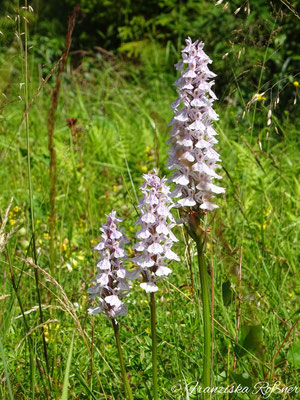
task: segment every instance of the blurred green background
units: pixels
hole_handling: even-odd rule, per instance
[[[50,68],[63,50],[68,18],[75,4],[79,4],[80,10],[73,36],[72,50],[76,51],[72,58],[74,65],[79,65],[86,52],[97,52],[95,46],[99,46],[115,54],[121,55],[141,66],[141,71],[146,58],[153,57],[153,43],[170,52],[166,67],[168,70],[176,60],[187,36],[191,36],[193,40],[199,39],[205,42],[207,52],[214,61],[214,70],[221,78],[217,80],[216,92],[223,99],[237,89],[237,83],[242,96],[257,87],[262,68],[264,73],[264,81],[263,90],[271,88],[273,92],[281,91],[286,85],[289,78],[299,73],[299,39],[300,35],[299,16],[297,12],[300,8],[300,0],[289,2],[283,0],[270,1],[260,0],[245,1],[235,0],[229,2],[201,1],[190,0],[186,1],[166,0],[133,1],[93,0],[55,0],[47,1],[35,0],[30,3],[35,11],[31,16],[31,40],[35,47],[36,56]],[[20,2],[15,0],[2,0],[1,15],[1,30],[6,33],[0,36],[0,43],[2,51],[15,39],[13,28],[9,33],[8,26],[14,24],[15,10]],[[280,98],[285,104],[292,100],[292,86]],[[12,15],[12,20],[6,17]]]

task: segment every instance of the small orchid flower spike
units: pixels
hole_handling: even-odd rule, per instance
[[[129,307],[121,300],[129,294],[130,287],[125,278],[134,279],[133,275],[123,265],[125,257],[124,245],[128,240],[119,228],[120,219],[116,217],[116,212],[112,211],[107,217],[107,222],[103,224],[100,230],[102,233],[100,243],[93,249],[99,252],[100,258],[96,266],[98,273],[92,281],[96,281],[96,285],[88,289],[90,295],[90,299],[96,299],[99,303],[97,306],[88,310],[89,314],[97,314],[101,312],[109,318],[114,319],[118,316],[123,316],[127,314]]]
[[[178,241],[171,229],[175,225],[175,221],[170,211],[174,206],[173,202],[170,196],[170,191],[166,183],[166,178],[160,179],[157,175],[156,171],[152,174],[147,174],[143,175],[145,181],[141,188],[144,197],[140,200],[139,207],[141,214],[136,223],[141,225],[141,229],[137,233],[138,243],[133,247],[136,251],[142,253],[133,259],[139,267],[144,281],[141,286],[147,293],[156,292],[158,289],[157,282],[169,275],[173,271],[166,265],[166,261],[179,260],[179,258],[171,249],[174,242]]]
[[[175,65],[176,69],[180,71],[181,75],[175,83],[179,96],[171,105],[174,115],[170,123],[173,127],[170,132],[171,138],[168,143],[173,143],[169,153],[168,165],[169,169],[176,170],[171,179],[177,186],[173,193],[174,197],[181,197],[178,202],[181,207],[192,207],[199,208],[205,211],[211,211],[219,207],[211,202],[215,194],[224,193],[225,189],[212,183],[213,179],[222,179],[215,171],[219,167],[220,156],[212,147],[219,141],[214,137],[218,134],[213,127],[213,121],[218,120],[218,116],[212,107],[214,100],[217,99],[211,88],[214,83],[215,74],[209,70],[208,65],[213,61],[203,52],[204,43],[197,41],[193,43],[189,37],[186,41],[186,46],[182,52],[182,61]]]

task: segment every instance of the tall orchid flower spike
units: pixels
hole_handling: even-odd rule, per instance
[[[213,109],[213,103],[216,97],[211,88],[214,83],[213,79],[216,75],[210,71],[208,65],[213,61],[203,52],[204,43],[199,41],[193,42],[189,37],[182,52],[182,61],[175,65],[181,75],[175,83],[179,96],[171,105],[174,115],[170,123],[171,127],[169,143],[173,144],[169,152],[168,168],[175,171],[170,181],[176,183],[176,188],[172,193],[174,197],[180,197],[178,205],[186,215],[184,219],[188,233],[196,243],[198,256],[198,261],[203,309],[204,349],[203,382],[204,387],[209,387],[211,383],[211,334],[212,330],[210,314],[211,300],[209,292],[209,277],[205,263],[204,252],[208,231],[200,226],[204,222],[203,218],[206,213],[212,211],[218,207],[213,201],[216,194],[224,193],[225,189],[214,184],[213,180],[222,178],[215,172],[220,166],[220,156],[213,146],[219,142],[216,138],[217,134],[213,127],[213,122],[218,120],[218,115]]]
[[[98,303],[96,307],[88,309],[89,314],[95,314],[102,313],[106,316],[111,319],[114,331],[119,357],[123,380],[126,392],[129,400],[133,399],[132,393],[126,372],[119,335],[119,326],[117,321],[117,317],[126,315],[128,312],[128,307],[122,300],[129,294],[130,287],[125,278],[133,279],[132,273],[125,269],[124,264],[125,255],[124,244],[128,242],[122,231],[119,228],[120,219],[116,217],[116,212],[112,211],[107,217],[107,222],[103,224],[100,230],[102,233],[100,243],[95,246],[94,250],[98,251],[100,258],[97,263],[96,267],[98,272],[93,281],[96,281],[96,285],[88,289],[90,295],[90,299],[97,299]]]
[[[179,261],[179,257],[171,250],[173,244],[177,240],[171,229],[175,221],[170,211],[174,206],[173,202],[170,196],[170,191],[166,183],[166,178],[160,179],[155,170],[153,174],[144,174],[145,183],[140,187],[144,197],[139,202],[140,216],[136,224],[141,224],[141,228],[137,233],[138,242],[134,247],[136,251],[140,253],[134,260],[140,268],[143,279],[141,286],[150,296],[151,326],[152,348],[153,395],[153,400],[158,400],[157,360],[156,316],[155,305],[155,293],[158,289],[157,282],[170,274],[173,271],[166,265],[168,261],[176,260]]]
[[[225,189],[214,184],[212,179],[222,179],[215,170],[219,168],[220,156],[213,147],[218,141],[215,137],[217,133],[213,127],[213,121],[218,120],[218,115],[212,108],[214,100],[217,99],[211,88],[215,82],[211,79],[217,76],[207,68],[212,61],[203,51],[204,43],[197,41],[193,43],[189,37],[186,41],[186,46],[182,52],[182,61],[175,65],[176,69],[180,71],[181,75],[175,83],[179,96],[171,105],[174,115],[169,125],[173,126],[170,132],[172,146],[169,152],[168,167],[176,170],[171,179],[177,186],[174,192],[175,197],[181,197],[178,202],[181,207],[191,207],[205,211],[211,211],[219,207],[211,202],[215,194],[224,193]]]
[[[157,282],[169,275],[173,271],[165,264],[169,261],[175,260],[179,262],[179,257],[171,250],[173,243],[178,241],[171,229],[175,225],[175,221],[170,211],[174,206],[173,202],[170,196],[170,190],[166,184],[166,178],[159,179],[155,170],[154,174],[147,174],[143,175],[145,181],[141,188],[144,197],[140,200],[139,207],[141,214],[137,222],[141,227],[136,236],[138,241],[134,248],[139,254],[134,260],[139,267],[144,281],[141,286],[147,293],[156,292],[158,289]]]

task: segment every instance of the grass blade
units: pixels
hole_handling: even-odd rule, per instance
[[[63,387],[61,400],[66,400],[68,399],[68,395],[69,377],[70,369],[72,357],[73,348],[74,340],[74,334],[76,333],[73,333],[73,334],[70,346],[68,358],[65,373]]]
[[[4,373],[6,378],[8,389],[9,396],[10,400],[14,400],[14,398],[11,387],[10,381],[9,374],[8,370],[5,356],[4,351],[4,350],[3,346],[2,341],[0,336],[0,348],[1,356],[3,363],[4,369]]]
[[[80,382],[85,389],[87,394],[91,396],[94,400],[98,400],[97,399],[85,381],[81,375],[76,371],[75,370],[75,375],[76,377]]]

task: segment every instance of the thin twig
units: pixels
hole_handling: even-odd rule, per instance
[[[288,332],[279,348],[276,352],[272,360],[271,364],[273,365],[277,357],[283,346],[291,334],[294,328],[295,328],[299,321],[296,321],[292,326]],[[264,378],[264,381],[262,382],[265,382],[271,370],[272,369],[268,370]],[[257,400],[261,395],[262,393],[259,393],[257,396]]]
[[[30,102],[23,113],[17,130],[13,136],[7,147],[7,149],[3,156],[5,157],[6,153],[11,147],[11,145],[19,131],[26,116],[40,93],[45,85],[46,84],[61,62],[63,58],[63,56],[61,56],[49,73],[43,80],[35,94],[33,96]]]
[[[60,77],[65,68],[66,63],[71,44],[71,39],[73,30],[75,25],[75,21],[79,6],[77,5],[73,8],[73,12],[69,19],[64,51],[62,56],[62,60],[58,67],[56,83],[56,87],[53,93],[51,107],[48,118],[48,147],[50,154],[50,200],[51,208],[49,221],[50,243],[50,266],[52,273],[54,266],[54,260],[55,226],[55,192],[57,176],[56,153],[54,146],[54,131],[55,115],[58,103],[59,92],[61,85],[61,81]]]
[[[94,46],[94,49],[108,56],[113,57],[114,57],[114,54],[111,52],[99,46]]]
[[[45,276],[47,281],[48,281],[59,290],[62,296],[62,300],[59,296],[55,296],[60,303],[62,307],[74,320],[77,329],[85,344],[90,355],[91,355],[91,349],[88,343],[87,338],[91,343],[91,338],[86,335],[84,331],[80,322],[73,304],[69,299],[67,295],[61,285],[46,271],[38,265],[34,264],[31,260],[22,258],[20,257],[16,257],[25,263],[33,267]],[[117,377],[113,370],[107,361],[97,347],[96,348],[97,352],[108,367],[113,375],[117,378]],[[105,396],[105,392],[100,378],[97,372],[96,372],[101,387]],[[54,296],[54,293],[47,287],[48,291],[50,291]]]
[[[32,250],[33,254],[34,262],[37,263],[37,257],[35,237],[35,221],[34,217],[33,196],[33,192],[31,174],[30,142],[29,119],[29,115],[27,111],[25,118],[26,128],[26,136],[27,158],[27,165],[28,177],[29,191],[30,213],[31,230],[32,238]],[[25,73],[25,107],[27,110],[29,103],[29,77],[28,54],[28,22],[26,17],[24,17],[24,51]],[[43,324],[43,312],[41,306],[41,297],[38,283],[39,279],[37,270],[35,270],[35,283],[38,303],[39,307],[39,311],[40,323]],[[48,375],[50,371],[47,351],[47,347],[44,332],[42,328],[42,333],[43,349]],[[25,0],[25,10],[28,4],[27,0]],[[34,386],[31,387],[32,393],[34,395]],[[51,384],[49,380],[49,386],[51,390]]]
[[[53,322],[60,322],[56,319],[48,319],[48,320],[29,330],[26,334],[20,341],[15,348],[15,351],[19,350],[18,349],[27,337],[32,334],[32,333],[40,328],[44,327],[44,326]]]
[[[6,242],[6,252],[10,271],[10,275],[13,288],[14,291],[22,314],[24,326],[25,326],[26,331],[29,331],[29,327],[27,321],[24,311],[22,302],[18,292],[18,287],[16,284],[13,271],[8,245]],[[34,377],[33,366],[34,362],[33,357],[33,343],[30,335],[28,338],[29,355],[30,359],[30,373],[31,379],[34,383]],[[40,368],[40,362],[38,357],[37,359],[41,380],[46,394],[47,393],[48,393]]]

